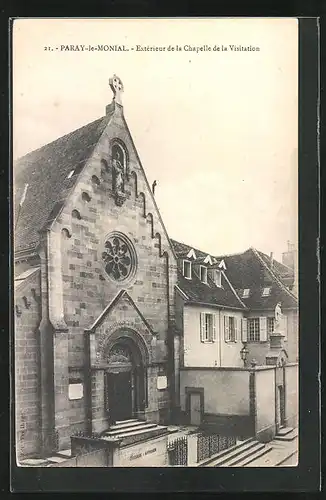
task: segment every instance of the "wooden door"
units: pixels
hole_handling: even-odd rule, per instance
[[[110,420],[114,422],[118,420],[126,420],[132,418],[132,394],[131,371],[122,371],[117,373],[107,373],[108,408],[109,407]]]
[[[199,425],[201,424],[202,416],[201,401],[201,397],[200,393],[195,393],[195,392],[189,394],[190,402],[190,424],[193,425]]]

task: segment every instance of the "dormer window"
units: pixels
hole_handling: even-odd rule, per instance
[[[220,270],[216,270],[215,273],[215,283],[217,287],[221,287],[222,286],[222,282],[221,280],[222,274]]]
[[[185,260],[183,262],[183,276],[187,279],[191,279],[192,275],[192,270],[191,261]]]
[[[204,283],[206,284],[207,282],[207,267],[203,266],[200,266],[200,280]]]
[[[248,298],[250,294],[250,289],[244,289],[242,294],[242,298]]]
[[[270,295],[271,288],[269,287],[265,287],[264,289],[263,287],[262,297],[266,297]]]
[[[221,278],[222,273],[221,272],[219,269],[214,268],[210,268],[209,270],[208,268],[208,275],[210,279],[211,280],[212,280],[217,287],[222,287]]]

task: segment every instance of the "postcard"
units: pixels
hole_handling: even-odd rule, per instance
[[[298,20],[293,18],[59,19],[16,19],[13,24],[13,107],[14,269],[14,411],[16,461],[18,467],[293,467],[299,464],[298,427],[299,308],[298,288]]]

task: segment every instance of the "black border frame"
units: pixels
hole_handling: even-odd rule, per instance
[[[185,469],[176,468],[152,469],[126,468],[81,470],[60,468],[19,468],[14,466],[15,459],[13,446],[11,450],[11,490],[16,493],[25,492],[81,492],[85,493],[108,492],[240,492],[244,491],[257,492],[307,492],[318,491],[320,487],[320,430],[318,369],[320,365],[320,336],[319,323],[320,319],[318,279],[319,265],[317,254],[317,239],[319,235],[319,181],[320,177],[317,141],[319,58],[318,42],[319,26],[317,18],[299,18],[299,206],[300,332],[300,462],[298,467],[283,468],[259,469],[224,469],[219,473],[214,469],[205,468]],[[143,1],[138,9],[129,8],[128,17],[148,13],[148,2]],[[20,14],[26,14],[27,5],[19,5]],[[268,14],[276,18],[277,7]],[[1,213],[3,220],[8,220],[6,210]],[[310,6],[310,14],[315,14],[313,2]],[[108,4],[104,9],[106,16],[110,10]],[[163,9],[159,9],[155,16],[160,17]],[[1,442],[6,438],[5,433],[1,432]],[[17,10],[17,2],[13,2],[14,6],[13,10]],[[125,2],[125,9],[130,6],[129,2]],[[8,267],[4,261],[3,272]],[[121,9],[114,13],[121,16]],[[11,426],[11,440],[14,434]],[[2,201],[6,200],[7,196],[2,196]],[[13,388],[11,387],[11,399],[13,396]],[[302,9],[303,1],[297,10]],[[6,247],[2,254],[6,256]],[[9,86],[11,89],[11,74]]]

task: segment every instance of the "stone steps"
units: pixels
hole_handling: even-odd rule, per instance
[[[68,459],[71,458],[71,449],[67,449],[65,450],[61,450],[56,453],[57,456]]]
[[[130,425],[118,426],[112,426],[109,430],[104,432],[103,435],[108,436],[118,436],[122,434],[130,434],[128,433],[136,432],[143,429],[148,429],[153,428],[157,426],[158,425],[154,423],[138,422]]]
[[[288,434],[295,429],[292,427],[281,427],[278,432],[277,435],[283,436]]]
[[[280,434],[281,429],[275,437],[275,440],[278,441],[292,441],[296,439],[298,435],[298,429],[288,428],[289,430],[284,434]]]
[[[232,461],[222,466],[233,467],[241,467],[250,466],[254,460],[261,459],[263,456],[268,455],[272,448],[271,446],[262,443],[258,443],[255,447],[251,448],[250,452],[244,453],[238,456]]]
[[[102,433],[101,439],[108,440],[115,438],[121,440],[121,446],[132,444],[139,441],[143,441],[159,435],[167,433],[168,431],[167,427],[156,424],[157,423],[147,422],[142,420],[130,419],[131,420],[117,422],[113,425],[106,431]]]
[[[200,464],[200,466],[215,467],[215,463],[222,463],[226,456],[232,457],[234,452],[235,456],[240,449],[244,450],[251,448],[254,444],[253,438],[249,438],[241,443],[242,444],[237,444],[227,449],[222,451],[215,455],[216,456],[211,457]]]
[[[250,456],[260,450],[264,448],[264,446],[257,442],[253,440],[248,443],[239,446],[232,450],[229,450],[229,452],[224,454],[224,456],[216,458],[210,466],[217,467],[227,467],[235,465],[246,457]]]
[[[135,419],[128,419],[126,420],[118,420],[115,422],[117,423],[110,427],[118,426],[121,426],[130,424],[136,422],[141,422],[141,420]]]
[[[291,462],[291,458],[293,455],[292,465],[297,465],[294,463],[297,459],[297,455],[298,451],[297,440],[289,442],[281,441],[277,442],[275,439],[269,443],[272,448],[269,453],[252,461],[249,465],[244,465],[247,467],[281,467],[286,462]]]
[[[260,459],[264,456],[269,454],[272,448],[270,445],[259,442],[253,438],[249,438],[241,443],[236,444],[236,445],[221,452],[200,464],[201,467],[239,467],[250,466],[249,464],[255,460]]]

